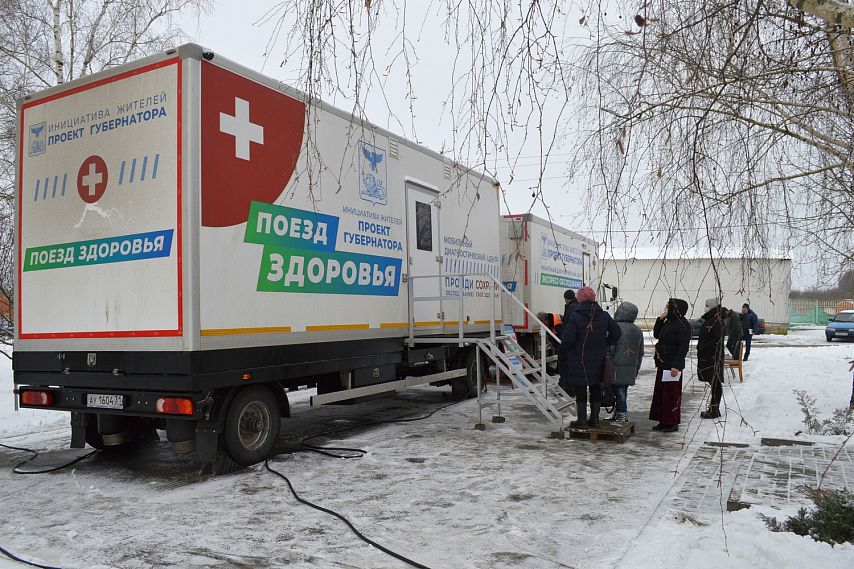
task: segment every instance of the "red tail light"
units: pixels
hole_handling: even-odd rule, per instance
[[[189,415],[193,415],[193,404],[192,400],[188,398],[172,397],[168,397],[166,398],[159,398],[156,403],[156,412],[164,414]]]
[[[53,404],[54,400],[53,393],[48,391],[23,391],[21,394],[21,403],[25,405],[44,406],[49,406]]]

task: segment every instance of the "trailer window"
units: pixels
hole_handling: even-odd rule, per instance
[[[416,209],[416,243],[417,249],[425,251],[433,251],[432,221],[431,205],[416,201],[415,203]]]

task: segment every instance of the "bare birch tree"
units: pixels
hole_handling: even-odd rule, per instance
[[[571,62],[584,78],[585,131],[578,163],[596,186],[598,200],[610,205],[620,227],[627,209],[642,216],[649,227],[660,230],[665,245],[689,247],[702,242],[709,248],[737,248],[747,257],[781,248],[808,247],[828,270],[854,263],[854,162],[854,72],[851,29],[834,22],[853,24],[851,5],[827,0],[804,1],[766,0],[657,0],[641,2],[591,3],[586,9],[591,42],[577,49]],[[800,10],[813,9],[819,17]]]
[[[453,129],[452,157],[491,172],[497,158],[514,165],[521,144],[537,144],[540,158],[539,176],[531,198],[549,208],[541,183],[558,136],[579,141],[577,156],[567,169],[577,187],[591,188],[589,210],[607,221],[609,242],[630,225],[658,235],[663,246],[684,249],[704,246],[713,257],[725,250],[740,249],[747,257],[796,248],[812,251],[829,272],[852,260],[852,109],[854,94],[850,26],[854,26],[854,6],[840,0],[583,0],[579,3],[524,0],[435,1],[411,24],[415,4],[404,0],[282,0],[265,20],[273,29],[269,52],[300,68],[299,87],[318,98],[346,94],[359,117],[369,91],[382,94],[395,68],[407,79],[411,112],[420,93],[414,93],[412,76],[428,64],[450,66],[452,79],[429,94],[442,98]],[[431,61],[432,53],[414,45],[425,36],[456,51],[450,61]],[[392,27],[395,41],[382,52],[375,49],[374,37]],[[399,127],[417,139],[410,117],[396,118]],[[579,24],[587,29],[586,37],[573,37]],[[439,20],[441,29],[424,29]]]
[[[497,161],[517,162],[523,144],[532,144],[545,162],[556,141],[554,123],[559,122],[571,98],[571,86],[560,57],[568,47],[560,23],[566,21],[567,3],[561,0],[473,0],[464,4],[451,0],[424,3],[399,0],[282,0],[259,22],[271,31],[267,55],[297,72],[291,83],[314,99],[330,100],[340,95],[352,103],[352,112],[359,119],[369,119],[364,108],[368,98],[387,102],[404,85],[409,113],[403,116],[387,105],[393,128],[411,139],[420,140],[415,124],[418,97],[443,100],[444,117],[450,122],[451,141],[441,150],[452,159],[494,174]],[[441,68],[443,81],[433,85],[429,93],[418,92],[412,79],[418,74],[431,74]],[[542,183],[537,183],[530,199],[542,202]]]
[[[1,0],[0,5],[0,297],[6,297],[13,304],[13,227],[16,100],[27,94],[62,83],[174,46],[182,37],[173,19],[179,14],[207,9],[211,0]],[[9,346],[14,306],[10,311],[0,310],[0,353],[9,354],[2,346]]]

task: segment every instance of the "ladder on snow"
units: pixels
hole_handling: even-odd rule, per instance
[[[455,275],[460,288],[456,296],[447,294],[436,296],[414,297],[414,279],[443,278],[442,275],[421,275],[408,277],[410,323],[408,344],[413,347],[415,343],[454,343],[460,346],[474,345],[476,350],[478,413],[478,423],[474,426],[479,430],[484,430],[483,408],[495,407],[492,423],[503,423],[502,406],[524,405],[535,406],[552,427],[551,437],[564,439],[564,428],[569,418],[576,415],[575,401],[561,388],[557,377],[549,375],[547,367],[547,341],[549,335],[560,344],[560,339],[527,307],[514,296],[498,279],[487,273]],[[492,282],[492,315],[488,337],[467,335],[464,331],[464,309],[465,297],[462,289],[466,277],[475,277],[487,279]],[[415,302],[427,302],[436,300],[457,301],[459,310],[458,331],[455,336],[434,337],[415,337],[413,317]],[[505,294],[540,325],[540,358],[535,358],[521,347],[516,340],[512,327],[506,327],[504,334],[496,334],[496,302]],[[483,382],[483,365],[495,367],[495,387],[491,390]],[[502,376],[509,379],[502,384]]]
[[[478,387],[479,422],[475,425],[478,430],[486,429],[482,416],[484,408],[495,407],[495,414],[491,420],[495,423],[504,422],[501,407],[513,405],[534,405],[552,426],[551,436],[555,438],[564,438],[564,428],[569,415],[575,415],[576,408],[575,401],[562,389],[556,376],[549,375],[544,356],[539,362],[519,346],[513,335],[506,333],[494,339],[483,339],[478,342],[477,364],[481,366],[481,351],[495,367],[495,389],[491,392]],[[507,385],[502,385],[502,376],[508,378]],[[478,379],[480,385],[482,376],[479,370]],[[541,331],[546,327],[541,325]]]

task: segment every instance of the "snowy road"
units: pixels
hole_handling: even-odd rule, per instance
[[[854,565],[854,547],[832,548],[789,534],[769,534],[750,510],[687,522],[673,512],[670,497],[691,482],[681,475],[705,440],[735,440],[757,445],[760,436],[792,437],[804,427],[791,388],[810,385],[823,411],[846,405],[852,384],[844,359],[854,357],[854,343],[826,345],[820,330],[806,330],[785,339],[790,345],[823,346],[807,350],[756,343],[744,384],[727,386],[726,403],[746,418],[751,428],[741,427],[731,410],[726,429],[696,417],[704,395],[703,385],[691,380],[686,384],[682,431],[671,434],[653,433],[646,417],[654,373],[649,359],[629,396],[630,418],[636,422],[638,434],[623,444],[548,439],[548,429],[532,411],[508,411],[506,423],[475,432],[476,406],[470,401],[451,406],[422,421],[356,428],[325,444],[367,449],[363,459],[345,460],[304,453],[280,455],[270,465],[288,476],[301,496],[344,514],[368,537],[431,568],[678,567],[800,567],[820,564],[825,569]],[[284,482],[260,466],[216,478],[199,478],[191,461],[175,455],[166,442],[151,445],[137,456],[112,457],[99,454],[63,472],[32,476],[14,475],[10,468],[27,455],[0,448],[0,545],[31,559],[62,567],[239,567],[394,568],[408,566],[359,541],[340,521],[295,502]],[[393,398],[358,405],[310,409],[305,392],[292,402],[293,418],[283,422],[282,450],[294,447],[303,437],[369,421],[419,416],[450,402],[447,390],[426,388],[406,391]],[[6,364],[0,371],[0,442],[44,450],[36,465],[60,464],[81,453],[68,449],[67,416],[51,417],[9,409],[11,382]],[[757,555],[777,559],[772,565],[757,563]],[[0,561],[0,567],[22,567],[16,563]]]

